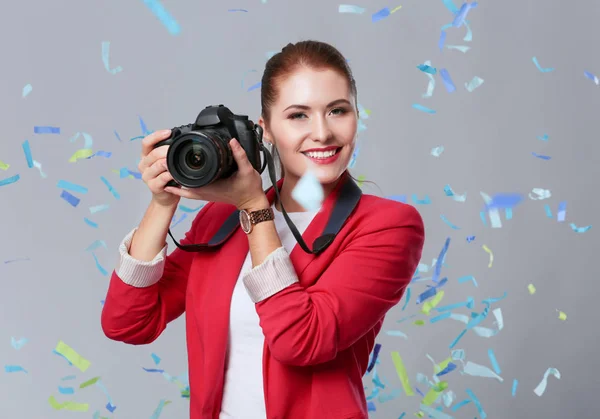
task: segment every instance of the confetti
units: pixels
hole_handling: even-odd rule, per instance
[[[435,80],[433,76],[437,71],[435,68],[431,67],[431,62],[432,61],[428,60],[424,63],[416,67],[425,73],[429,80],[426,92],[421,96],[424,98],[428,98],[432,96],[435,88]]]
[[[540,397],[543,395],[546,389],[549,375],[553,375],[556,379],[560,379],[561,375],[559,371],[555,368],[548,368],[543,377],[541,381],[538,385],[534,390],[534,393]]]
[[[468,13],[471,9],[476,7],[478,3],[476,2],[468,3],[464,2],[466,3],[463,3],[460,9],[456,15],[454,20],[451,25],[457,28],[461,26],[465,21],[466,17]]]
[[[338,12],[341,13],[345,13],[360,14],[364,13],[367,9],[358,6],[352,5],[348,5],[341,4],[338,8]]]
[[[491,268],[493,263],[494,257],[492,252],[485,244],[482,246],[485,252],[486,251],[489,255],[489,263],[488,268]]]
[[[463,369],[463,372],[468,375],[486,378],[492,378],[496,379],[501,382],[504,382],[503,378],[498,375],[493,371],[487,367],[482,365],[477,364],[470,361],[467,361]]]
[[[437,71],[437,69],[429,65],[432,63],[428,62],[424,64],[420,64],[416,67],[420,70],[428,74],[435,75]]]
[[[34,126],[34,133],[37,134],[60,134],[60,128],[58,127],[44,126]]]
[[[466,239],[467,242],[469,243],[475,240],[475,236],[467,236]]]
[[[576,224],[572,223],[570,225],[571,229],[577,233],[584,233],[591,229],[592,225],[590,225],[583,227],[578,227]]]
[[[22,367],[18,365],[5,365],[5,367],[4,368],[6,373],[24,372],[27,373],[27,371]]]
[[[464,276],[458,279],[459,284],[460,283],[463,283],[469,281],[470,281],[475,285],[473,286],[478,287],[475,277],[471,275],[467,275],[469,276]]]
[[[438,46],[441,52],[443,49],[447,34],[446,31],[442,30],[440,36],[438,43]]]
[[[101,45],[102,45],[102,60],[105,68],[110,74],[115,75],[123,70],[121,66],[118,66],[112,69],[110,68],[109,59],[110,61],[109,55],[110,57],[110,42],[108,41],[103,41]]]
[[[600,85],[600,81],[598,77],[591,73],[587,71],[584,71],[584,75],[591,80],[597,85]]]
[[[0,162],[0,169],[6,171],[10,166],[10,165],[1,161]]]
[[[380,344],[375,344],[372,355],[371,356],[371,360],[368,366],[367,371],[367,372],[371,372],[374,367],[376,362],[382,345]]]
[[[55,349],[56,353],[57,353],[65,358],[82,372],[85,372],[89,367],[91,363],[87,360],[82,357],[73,349],[65,343],[63,341],[59,341]]]
[[[403,388],[407,396],[413,396],[414,394],[410,385],[407,373],[403,362],[399,352],[393,351],[391,354],[394,365],[399,378],[401,382]]]
[[[24,86],[22,90],[22,97],[24,98],[30,94],[32,90],[32,85],[30,84],[28,84]]]
[[[564,222],[566,217],[566,208],[567,202],[565,201],[561,201],[559,204],[558,208],[557,219],[558,222]]]
[[[511,394],[512,392],[512,397],[515,397],[518,385],[518,380],[514,378],[512,388]]]
[[[34,160],[33,161],[33,166],[38,169],[42,178],[47,178],[47,175],[42,171],[42,167],[40,163],[38,161]]]
[[[107,187],[116,200],[120,199],[120,195],[119,194],[110,183],[104,176],[99,177],[102,181]]]
[[[501,371],[494,353],[493,349],[489,348],[491,349],[488,349],[488,355],[493,368],[496,374],[501,374]]]
[[[102,205],[94,206],[89,208],[91,214],[94,214],[98,212],[104,211],[110,208],[108,204],[104,204]]]
[[[56,410],[66,410],[83,412],[87,412],[89,408],[89,405],[85,403],[78,403],[71,401],[64,402],[59,404],[54,397],[55,396],[50,396],[49,401],[50,405]]]
[[[248,10],[244,9],[228,9],[228,12],[243,12],[248,13]]]
[[[486,419],[487,415],[485,411],[484,411],[480,402],[471,389],[467,389],[465,390],[469,397],[476,407],[478,411],[481,418],[479,419]]]
[[[158,419],[160,416],[164,407],[172,402],[169,401],[161,400],[160,401],[158,406],[155,410],[152,415],[150,419]]]
[[[533,284],[529,284],[528,286],[528,290],[530,294],[531,295],[535,294],[536,290],[535,286]]]
[[[431,151],[431,155],[438,157],[442,154],[444,150],[444,146],[440,146],[433,148]]]
[[[543,136],[538,136],[537,138],[542,141],[548,141],[549,137],[548,134],[544,134]]]
[[[540,72],[544,72],[542,73],[554,71],[554,68],[542,68],[539,63],[536,57],[534,56],[532,59],[533,62]]]
[[[387,17],[391,14],[389,8],[388,9],[387,7],[380,10],[372,15],[372,21],[373,23],[381,20]]]
[[[482,218],[485,225],[485,216],[486,212],[489,216],[492,228],[501,228],[502,226],[500,215],[498,209],[493,204],[493,200],[490,196],[483,192],[480,192],[480,194],[484,200],[486,204],[487,211],[483,211],[481,212]]]
[[[547,199],[551,197],[551,193],[550,190],[547,190],[539,188],[533,188],[532,192],[529,193],[529,198],[533,200],[540,200]]]
[[[441,76],[447,91],[450,93],[455,92],[456,88],[453,82],[447,69],[443,68],[444,69],[440,69],[440,76]]]
[[[81,200],[68,192],[68,191],[64,190],[61,193],[60,197],[74,207],[77,207],[80,201]]]
[[[441,214],[440,217],[445,224],[446,224],[453,229],[457,230],[461,228],[457,226],[448,220],[445,215]]]
[[[561,311],[557,310],[559,314],[559,319],[564,321],[568,318],[567,317],[566,313],[565,313]]]
[[[446,48],[451,49],[457,50],[463,53],[465,53],[472,48],[468,46],[456,45],[447,45]]]
[[[324,194],[323,189],[317,177],[311,170],[307,170],[297,183],[292,192],[293,199],[308,211],[311,211],[319,209],[324,198]]]
[[[428,406],[424,403],[421,403],[423,404],[420,404],[420,409],[431,418],[436,419],[453,419],[453,417],[441,411],[432,408]],[[439,394],[436,392],[434,392],[435,397],[437,398]]]
[[[159,0],[143,0],[144,3],[148,8],[161,22],[170,34],[175,36],[181,34],[181,27],[172,15],[167,11]]]
[[[532,152],[532,155],[535,157],[545,160],[550,160],[551,158],[550,156],[542,155],[538,154],[534,152]]]
[[[31,168],[33,167],[33,161],[31,153],[30,145],[28,140],[27,140],[23,142],[22,147],[23,148],[27,163],[28,167]]]
[[[459,202],[465,202],[466,200],[466,193],[462,195],[458,195],[454,192],[450,186],[451,185],[445,185],[444,190],[446,196],[452,197],[453,200]]]
[[[22,348],[28,341],[28,339],[24,338],[22,338],[18,340],[13,337],[11,337],[11,346],[16,350],[18,350]]]
[[[64,180],[59,180],[57,184],[57,187],[61,189],[69,190],[73,192],[85,194],[88,192],[88,188],[78,185],[72,183]]]
[[[418,199],[418,197],[416,194],[412,194],[411,197],[414,204],[419,205],[426,205],[431,204],[431,200],[429,196],[427,195],[422,199]]]
[[[94,155],[94,154],[93,150],[89,149],[79,149],[81,150],[77,150],[69,159],[69,162],[75,162],[82,159],[86,159]]]
[[[98,228],[98,224],[97,223],[92,221],[87,218],[84,217],[84,222],[88,225],[94,228]]]
[[[428,108],[419,104],[412,104],[412,106],[413,108],[423,112],[431,114],[435,114],[436,112],[437,111]]]
[[[470,92],[472,92],[477,88],[483,84],[484,80],[477,76],[475,76],[470,82],[466,83],[465,84],[465,88]]]

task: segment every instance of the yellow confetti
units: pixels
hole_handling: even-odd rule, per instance
[[[5,163],[4,162],[0,160],[0,169],[6,171],[10,166],[9,164]]]
[[[567,317],[566,313],[565,313],[561,311],[559,311],[559,319],[564,321],[565,319],[566,321]]]
[[[364,175],[360,175],[359,177],[358,175],[357,182],[358,180],[357,185],[360,187],[362,187],[362,185],[365,179],[365,176]]]
[[[59,404],[54,397],[55,396],[50,396],[49,401],[50,405],[56,410],[63,410],[61,409],[74,411],[85,412],[89,410],[89,404],[85,403],[78,403],[70,401],[64,402]]]
[[[78,160],[87,158],[92,156],[94,153],[92,149],[82,149],[78,150],[70,157],[69,162],[75,162]]]
[[[414,393],[410,385],[406,370],[399,352],[393,351],[391,354],[393,362],[405,392],[407,396],[414,396]]]
[[[423,304],[422,313],[429,315],[431,310],[432,309],[436,307],[442,299],[444,295],[444,291],[442,290],[436,294],[435,297],[430,300],[428,300]]]
[[[441,362],[438,365],[434,365],[434,374],[436,374],[444,370],[453,359],[450,357],[445,360]]]
[[[536,291],[536,289],[534,285],[533,284],[529,284],[528,287],[529,292],[532,296]]]
[[[55,351],[64,356],[64,357],[81,371],[84,372],[88,369],[91,364],[90,362],[82,357],[73,349],[62,341],[59,341],[55,349]]]
[[[424,321],[422,320],[415,320],[413,324],[418,326],[422,326],[424,325]]]
[[[402,8],[402,6],[399,6],[395,8],[389,13],[391,14]]]
[[[113,168],[112,172],[117,174],[120,175],[120,170],[114,169]],[[136,178],[131,174],[127,176],[127,178],[134,179]]]
[[[421,403],[424,405],[428,406],[430,405],[439,397],[439,393],[443,391],[448,387],[448,383],[446,381],[442,381],[435,386],[431,388],[430,389],[423,399]]]
[[[488,268],[491,268],[493,263],[494,257],[492,252],[484,243],[483,246],[482,246],[484,250],[485,251],[490,255],[489,257],[489,261]]]

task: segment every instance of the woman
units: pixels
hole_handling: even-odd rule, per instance
[[[424,240],[424,230],[420,214],[410,205],[364,194],[330,246],[318,256],[300,250],[283,217],[280,202],[275,202],[273,190],[263,191],[261,178],[235,139],[230,142],[239,169],[233,176],[198,189],[164,187],[172,178],[165,163],[166,147],[152,147],[170,134],[160,131],[145,137],[139,171],[154,196],[141,222],[120,245],[121,259],[112,275],[102,315],[102,328],[108,338],[132,344],[146,344],[155,340],[170,322],[185,312],[189,363],[191,418],[346,419],[368,417],[362,381],[375,340],[388,310],[398,303],[419,262]],[[346,169],[355,148],[358,118],[356,85],[346,61],[336,49],[326,43],[306,41],[288,45],[268,61],[262,79],[260,124],[264,131],[264,138],[278,153],[284,177],[279,182],[281,202],[306,242],[311,244],[324,229],[343,183],[353,181]],[[234,210],[262,211],[264,221],[237,230],[218,251],[194,253],[176,249],[167,257],[166,234],[181,197],[210,201],[197,215],[181,244],[206,243]],[[293,189],[310,164],[321,184],[326,197],[319,211],[306,211],[292,197]]]

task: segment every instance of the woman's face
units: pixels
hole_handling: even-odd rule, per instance
[[[284,167],[286,180],[295,180],[303,175],[307,169],[311,169],[323,185],[335,182],[346,169],[354,151],[358,124],[357,110],[346,79],[333,70],[318,70],[302,67],[278,84],[278,97],[271,109],[270,121],[266,127],[262,117],[258,120],[265,133],[265,139],[275,144]]]

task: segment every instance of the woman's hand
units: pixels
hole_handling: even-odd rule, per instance
[[[234,205],[239,209],[251,208],[258,206],[269,205],[262,187],[262,180],[260,174],[254,168],[249,161],[245,151],[236,139],[232,139],[229,143],[231,147],[238,169],[234,174],[227,178],[218,180],[208,185],[198,188],[189,188],[167,187],[163,189],[171,194],[186,198],[200,200],[215,202],[220,202]]]
[[[180,200],[180,196],[171,193],[165,189],[165,185],[173,179],[167,169],[166,157],[169,146],[162,146],[154,148],[155,144],[167,138],[171,135],[171,130],[161,130],[148,135],[142,141],[142,154],[140,163],[138,165],[138,169],[142,175],[142,179],[146,184],[152,193],[152,200],[163,207],[172,207],[177,205]]]

